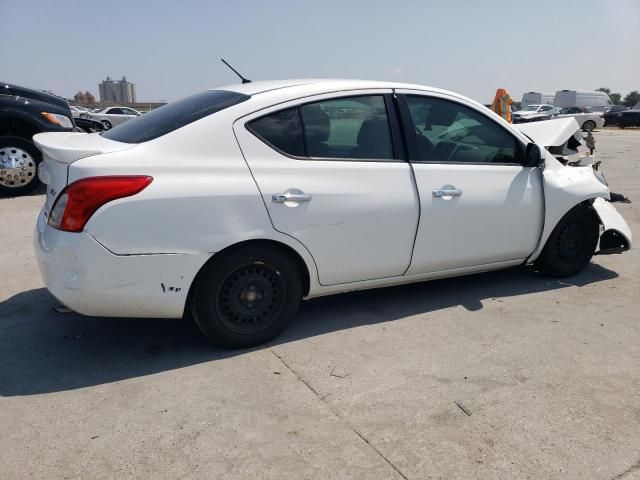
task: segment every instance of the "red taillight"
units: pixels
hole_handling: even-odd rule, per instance
[[[108,202],[137,194],[144,189],[152,182],[153,178],[149,176],[105,176],[101,177],[90,177],[79,180],[67,186],[56,200],[50,213],[48,223],[53,227],[60,230],[72,232],[80,232],[94,212]]]

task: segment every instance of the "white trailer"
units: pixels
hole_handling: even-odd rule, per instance
[[[610,106],[612,103],[609,97],[605,92],[599,91],[585,91],[561,90],[556,92],[555,96],[554,105],[561,108],[570,107],[576,107],[580,108]]]
[[[521,108],[523,109],[530,105],[554,105],[555,94],[551,93],[535,92],[524,92],[521,103]]]

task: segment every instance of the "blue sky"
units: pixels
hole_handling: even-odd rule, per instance
[[[0,47],[0,80],[53,91],[69,97],[79,90],[89,90],[97,96],[99,82],[108,75],[117,78],[125,75],[136,84],[139,100],[173,100],[200,90],[236,82],[234,76],[218,60],[222,55],[251,79],[318,77],[363,78],[420,83],[456,91],[487,104],[498,87],[506,87],[517,100],[528,90],[555,92],[559,89],[593,89],[603,85],[623,94],[640,87],[640,0],[434,1],[303,1],[183,1],[105,0],[101,1],[43,0],[0,0],[0,16],[3,32]]]

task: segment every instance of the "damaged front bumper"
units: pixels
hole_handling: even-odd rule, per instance
[[[600,237],[599,248],[595,255],[612,254],[621,253],[630,249],[632,241],[632,236],[630,228],[624,219],[611,203],[602,198],[596,198],[593,203],[593,207],[598,215],[603,227],[603,232]]]

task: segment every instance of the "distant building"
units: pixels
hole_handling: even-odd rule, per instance
[[[116,103],[136,103],[136,95],[135,84],[127,81],[124,75],[121,80],[112,80],[109,76],[99,84],[99,90],[100,102],[109,103],[107,102]]]

